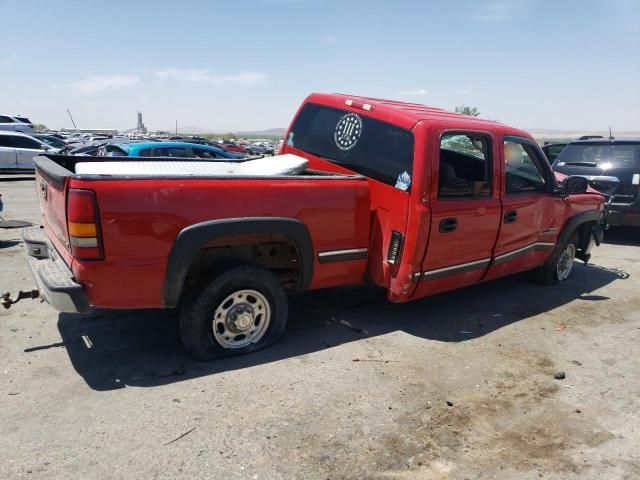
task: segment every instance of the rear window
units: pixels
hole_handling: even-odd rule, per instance
[[[286,141],[288,145],[337,164],[371,178],[407,191],[411,182],[414,141],[413,134],[409,131],[385,122],[380,121],[355,113],[315,104],[307,103],[297,117]]]
[[[640,143],[636,144],[609,144],[570,144],[561,152],[556,161],[556,166],[560,167],[568,165],[592,166],[602,168],[640,168]]]
[[[17,120],[23,123],[30,124],[32,123],[28,118],[24,117],[15,117]]]

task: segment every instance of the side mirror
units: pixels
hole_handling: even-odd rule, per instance
[[[42,144],[40,147],[41,150],[46,151],[50,150],[51,148],[50,146]]]
[[[565,192],[570,195],[573,194],[579,194],[586,193],[589,183],[588,179],[584,177],[580,176],[570,176],[565,179],[562,185]]]

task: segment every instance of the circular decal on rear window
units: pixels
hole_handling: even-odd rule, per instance
[[[336,144],[339,149],[345,151],[352,149],[356,145],[362,134],[362,121],[360,116],[354,113],[349,113],[342,116],[338,122],[335,129],[334,138]]]

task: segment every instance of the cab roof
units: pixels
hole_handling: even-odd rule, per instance
[[[482,130],[499,131],[506,134],[522,136],[528,138],[533,138],[527,132],[507,126],[497,121],[482,119],[416,103],[405,102],[339,93],[328,94],[322,93],[313,93],[307,97],[306,102],[319,103],[344,110],[355,111],[388,122],[407,129],[413,129],[418,122],[436,123],[454,128],[470,128]],[[360,104],[367,104],[373,107],[369,112],[361,107],[351,107],[344,102],[351,100],[353,105]]]

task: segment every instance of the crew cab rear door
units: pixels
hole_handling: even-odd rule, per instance
[[[430,201],[431,220],[427,250],[423,260],[414,298],[457,288],[479,282],[487,271],[500,226],[501,210],[497,169],[494,160],[497,154],[495,135],[488,131],[445,130],[434,127],[432,141],[432,164],[432,171]]]
[[[504,136],[500,142],[501,167],[502,172],[503,210],[499,237],[496,246],[493,260],[486,279],[490,279],[533,268],[542,264],[555,245],[567,205],[562,198],[552,194],[555,183],[553,173],[539,146],[529,139],[516,136]]]

